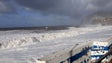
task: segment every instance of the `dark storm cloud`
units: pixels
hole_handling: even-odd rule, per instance
[[[11,3],[11,0],[0,0],[0,13],[10,12],[14,12],[14,7]]]
[[[56,2],[58,2],[58,0],[32,0],[34,1],[30,0],[17,0],[15,1],[21,5],[35,9],[46,10],[50,8],[53,8],[55,4],[56,6]]]
[[[111,12],[112,10],[112,0],[0,0],[0,12],[7,12],[18,11],[14,9],[16,9],[19,8],[14,5],[17,4],[20,6],[32,9],[33,10],[39,10],[45,13],[46,13],[50,14],[48,13],[63,15],[70,16],[75,18],[75,17],[77,18],[89,15],[90,14],[94,14],[92,13],[103,11],[107,12]]]
[[[0,15],[2,19],[1,20],[1,21],[5,20],[4,23],[8,21],[9,21],[10,24],[9,26],[14,25],[12,22],[11,24],[12,20],[14,20],[12,21],[18,24],[14,24],[16,25],[14,26],[18,25],[19,26],[23,26],[20,24],[26,25],[27,25],[26,22],[27,20],[28,26],[30,25],[34,25],[34,23],[37,27],[37,23],[39,25],[64,25],[66,24],[67,26],[69,22],[69,25],[78,24],[76,23],[81,24],[82,24],[83,21],[84,23],[83,18],[86,18],[84,17],[89,16],[93,14],[99,14],[106,13],[103,15],[108,14],[110,14],[110,12],[112,16],[112,0],[0,0],[0,13],[5,13],[9,12],[14,13],[16,12],[16,14],[7,14],[8,16],[8,18],[4,17],[5,16]],[[19,25],[18,22],[20,23]],[[18,21],[16,21],[17,19]],[[38,22],[39,20],[39,24]],[[3,17],[5,18],[2,18]],[[40,18],[41,17],[43,18]],[[23,23],[24,21],[24,24]]]
[[[75,16],[80,16],[84,15],[98,11],[104,10],[107,11],[106,7],[107,8],[109,9],[107,10],[112,10],[110,9],[112,5],[111,4],[112,0],[32,0],[34,1],[30,0],[16,0],[17,3],[23,6],[28,7],[32,9],[40,10],[44,12],[52,13],[56,13],[64,15]]]
[[[111,8],[112,6],[112,0],[0,0],[0,12],[8,12],[13,10],[16,8],[12,8],[15,6],[10,2],[13,1],[14,1],[21,6],[29,8],[36,10],[39,10],[46,13],[55,13],[64,15],[73,16],[79,16],[86,15],[90,13],[94,13],[95,12],[104,10],[105,11],[112,10]]]

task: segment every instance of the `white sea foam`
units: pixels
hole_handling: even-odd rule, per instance
[[[101,29],[99,30],[104,29],[111,27],[111,26],[104,27],[98,26],[100,27],[92,27],[80,28],[70,27],[69,29],[65,30],[59,30],[51,31],[47,31],[43,33],[38,33],[34,32],[38,30],[32,30],[28,31],[22,30],[23,31],[19,30],[5,31],[0,31],[1,36],[0,37],[0,47],[1,49],[12,48],[22,46],[29,45],[41,42],[45,42],[45,41],[57,39],[67,37],[77,36],[78,35],[87,33],[93,31],[99,31],[97,30]]]

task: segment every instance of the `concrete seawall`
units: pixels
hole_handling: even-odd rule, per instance
[[[87,42],[82,44],[82,45],[79,45],[77,44],[74,46],[71,47],[71,48],[66,48],[67,49],[62,50],[55,53],[53,53],[51,55],[48,55],[48,56],[44,57],[37,60],[37,63],[80,63],[85,61],[88,62],[89,61],[89,48],[91,48],[92,42],[88,42],[88,43]],[[78,45],[78,46],[77,45]],[[80,55],[80,56],[79,56]]]

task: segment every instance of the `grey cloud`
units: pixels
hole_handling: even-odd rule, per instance
[[[0,0],[0,13],[8,13],[6,12],[10,13],[8,12],[14,12],[14,7],[11,3],[11,1],[7,0]]]
[[[35,10],[39,10],[46,13],[55,13],[64,15],[73,16],[79,16],[77,17],[84,15],[85,15],[86,12],[88,14],[91,13],[98,11],[104,10],[108,8],[108,10],[112,10],[110,9],[112,5],[111,4],[110,2],[112,2],[111,0],[14,0],[15,2],[16,3],[21,6],[30,8]],[[0,11],[6,11],[6,10],[10,11],[12,8],[14,11],[13,4],[7,3],[7,2],[13,1],[11,0],[1,0],[0,3]]]
[[[33,20],[33,18],[36,19],[32,16],[38,16],[34,14],[39,14],[39,12],[41,16],[46,15],[44,16],[50,16],[50,17],[47,18],[51,19],[50,18],[51,16],[49,15],[54,15],[63,16],[61,17],[69,16],[69,19],[73,19],[72,20],[71,24],[72,23],[77,23],[79,20],[81,24],[83,22],[80,20],[87,16],[92,14],[105,13],[109,14],[111,13],[112,15],[112,0],[0,0],[0,13],[5,13],[9,12],[13,13],[17,12],[18,15],[15,16],[19,16],[21,17],[25,15],[25,18],[28,14],[28,16],[30,15]],[[30,13],[29,8],[32,12],[33,9],[33,14],[31,11]],[[64,17],[63,19],[65,19]],[[67,20],[69,21],[71,20]]]

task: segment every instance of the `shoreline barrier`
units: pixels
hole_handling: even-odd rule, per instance
[[[69,48],[67,48],[63,50],[56,52],[44,57],[37,60],[37,63],[78,63],[85,62],[89,62],[89,54],[90,56],[89,49],[91,48],[92,42],[84,42],[84,43],[80,45],[78,44],[74,44],[76,45]]]

